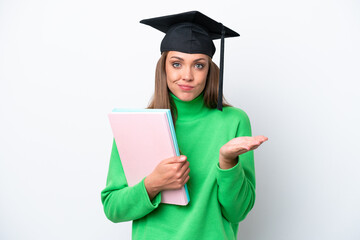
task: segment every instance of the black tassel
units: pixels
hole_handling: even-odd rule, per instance
[[[219,80],[218,97],[217,109],[221,111],[223,106],[222,107],[223,91],[223,78],[224,60],[224,45],[225,29],[223,25],[222,26],[222,30],[221,43],[220,60],[220,67]]]

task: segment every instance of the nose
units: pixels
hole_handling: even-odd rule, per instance
[[[192,81],[193,79],[193,75],[191,67],[185,67],[187,68],[183,68],[182,77],[183,80],[186,81]]]

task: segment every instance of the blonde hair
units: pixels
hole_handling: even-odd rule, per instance
[[[168,89],[165,69],[166,59],[168,52],[163,52],[160,58],[157,63],[155,74],[155,90],[152,98],[148,106],[149,109],[170,109],[173,118],[174,126],[177,118],[177,110],[175,105],[170,95],[170,90]],[[218,92],[219,74],[219,70],[218,66],[214,63],[210,57],[208,57],[210,65],[204,90],[204,104],[209,108],[217,108]],[[232,106],[227,103],[223,96],[223,106]]]

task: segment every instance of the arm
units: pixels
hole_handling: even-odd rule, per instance
[[[103,205],[105,214],[110,221],[114,222],[118,222],[134,220],[142,217],[148,214],[159,206],[161,199],[161,195],[157,194],[151,202],[144,184],[144,179],[137,184],[131,187],[128,186],[122,166],[118,151],[114,139],[113,143],[107,180],[106,188],[101,193],[101,198]]]
[[[231,223],[238,223],[244,219],[253,207],[255,200],[255,175],[253,150],[260,144],[253,146],[250,144],[244,145],[244,141],[249,138],[239,138],[237,137],[251,136],[251,128],[249,119],[245,112],[241,112],[241,117],[236,134],[237,138],[230,141],[226,144],[222,147],[222,152],[226,152],[232,151],[237,144],[241,143],[242,147],[241,150],[235,151],[237,154],[220,154],[219,163],[217,167],[218,197],[219,203],[220,203],[223,216]],[[229,148],[224,150],[225,145]]]

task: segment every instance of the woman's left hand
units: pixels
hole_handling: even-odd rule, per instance
[[[219,157],[219,162],[220,168],[225,169],[231,168],[237,164],[238,156],[247,152],[251,150],[255,150],[257,148],[264,142],[268,140],[268,138],[264,136],[256,136],[254,137],[238,137],[231,140],[221,147]]]

